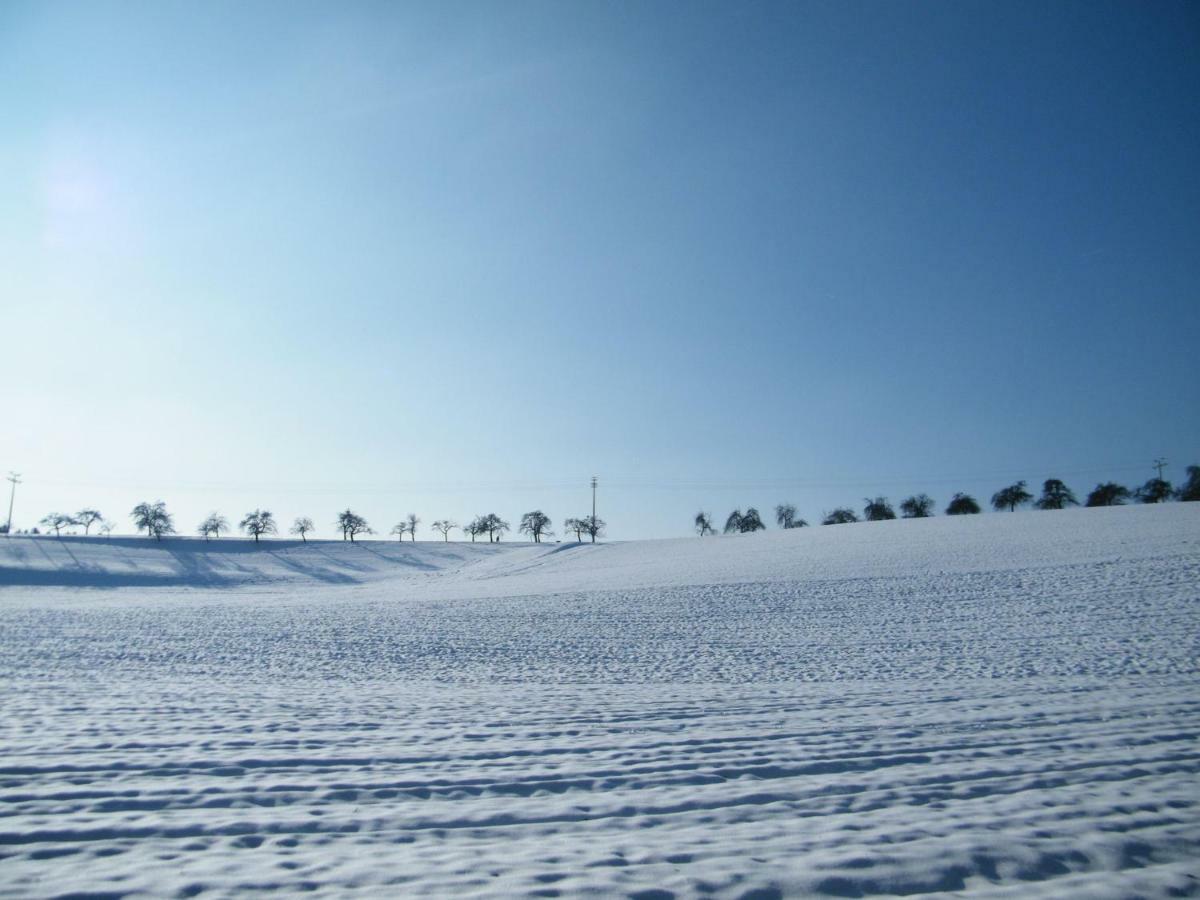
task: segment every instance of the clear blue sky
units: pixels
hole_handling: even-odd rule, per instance
[[[24,472],[15,525],[28,527],[47,511],[94,504],[129,528],[126,512],[139,500],[164,498],[186,532],[214,508],[233,518],[257,506],[314,517],[327,536],[335,510],[351,504],[384,531],[410,510],[426,520],[543,508],[556,520],[588,511],[588,476],[601,476],[601,512],[614,539],[688,534],[693,513],[793,501],[810,521],[832,506],[925,490],[943,505],[955,489],[986,495],[1014,478],[1064,477],[1081,494],[1101,479],[1140,483],[1163,454],[1176,481],[1200,452],[1200,6],[1194,3],[307,3],[11,2],[0,4],[0,411],[0,469]]]

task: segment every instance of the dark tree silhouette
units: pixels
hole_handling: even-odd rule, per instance
[[[73,525],[79,524],[73,516],[55,512],[48,514],[40,520],[39,524],[54,530],[56,536],[60,536],[61,529]]]
[[[776,521],[780,528],[785,529],[799,528],[809,526],[805,519],[797,517],[796,507],[791,504],[781,504],[776,506],[775,511]]]
[[[564,520],[563,526],[565,533],[574,533],[576,537],[576,542],[581,542],[583,533],[585,532],[586,524],[583,518],[576,518],[572,517]]]
[[[337,523],[343,534],[343,540],[354,542],[356,535],[374,533],[364,518],[348,509],[338,514]]]
[[[711,515],[702,511],[697,513],[694,519],[694,526],[700,537],[717,533],[712,524]]]
[[[1049,479],[1044,482],[1042,496],[1036,501],[1035,506],[1042,510],[1060,510],[1072,505],[1078,505],[1078,501],[1071,490],[1060,479]]]
[[[997,491],[992,497],[991,501],[993,508],[998,511],[1006,509],[1013,512],[1019,506],[1027,504],[1034,498],[1026,489],[1026,482],[1023,480]]]
[[[602,519],[593,515],[589,515],[582,519],[584,533],[588,534],[591,540],[591,543],[595,543],[597,537],[602,536],[606,527],[606,522]]]
[[[301,536],[304,543],[307,541],[306,535],[316,529],[311,518],[305,517],[297,517],[290,529],[291,534]]]
[[[407,526],[406,522],[402,521],[393,527],[389,533],[398,536],[398,541],[402,541],[404,535],[407,531]]]
[[[277,528],[272,512],[257,509],[252,512],[247,513],[239,524],[240,528],[254,538],[256,544],[262,535],[277,533]]]
[[[830,525],[854,523],[859,521],[857,516],[850,508],[837,508],[825,515],[822,522],[823,525]]]
[[[409,513],[406,518],[407,531],[410,535],[410,539],[415,542],[415,538],[417,526],[422,521],[413,513]]]
[[[500,542],[504,533],[510,531],[510,525],[494,513],[489,513],[481,518],[481,523],[483,526],[483,531],[487,533],[489,537],[489,542]]]
[[[229,530],[228,520],[214,512],[198,525],[197,532],[207,540],[213,537],[219,538],[221,532]]]
[[[968,494],[962,493],[955,493],[952,499],[949,503],[945,511],[945,515],[960,515],[977,514],[981,513],[981,509],[975,498]]]
[[[147,536],[154,536],[156,540],[160,540],[163,535],[176,533],[172,516],[167,512],[164,502],[160,500],[152,504],[148,502],[143,502],[139,504],[132,510],[131,515],[138,531],[147,529]]]
[[[901,502],[900,509],[903,518],[917,518],[932,517],[934,508],[934,500],[927,495],[923,493],[911,496]]]
[[[875,498],[865,498],[864,517],[867,521],[877,521],[892,520],[896,518],[895,511],[885,497],[880,496]]]
[[[749,507],[746,512],[741,518],[739,525],[739,531],[742,533],[749,533],[761,530],[765,530],[766,528],[757,509],[753,507]]]
[[[739,509],[735,509],[727,518],[724,528],[724,533],[727,534],[740,532],[742,523],[743,515]]]
[[[1183,485],[1177,491],[1176,496],[1178,500],[1186,502],[1193,502],[1200,501],[1200,466],[1194,465],[1186,467],[1187,479]]]
[[[463,531],[471,537],[472,542],[476,542],[476,536],[487,533],[483,523],[483,517],[477,517],[469,522],[466,526],[463,526]]]
[[[89,534],[91,526],[102,520],[102,516],[99,511],[91,508],[85,508],[76,513],[74,517],[75,522],[85,528],[85,536]]]
[[[1086,507],[1098,507],[1123,505],[1132,495],[1128,488],[1113,482],[1099,483],[1087,496],[1085,503]]]
[[[1170,482],[1160,478],[1151,478],[1136,490],[1136,497],[1142,503],[1147,504],[1164,502],[1172,496],[1173,490]]]
[[[448,542],[448,535],[450,531],[458,527],[456,523],[448,519],[434,521],[431,526],[434,530],[443,534],[444,542]]]
[[[548,529],[551,524],[551,518],[539,510],[534,510],[523,515],[518,529],[520,533],[527,534],[536,543],[540,543],[542,536],[552,536],[553,532]]]

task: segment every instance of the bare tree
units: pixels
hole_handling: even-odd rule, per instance
[[[411,540],[415,542],[415,538],[417,526],[421,521],[414,513],[409,513],[406,518],[407,531],[410,535]]]
[[[757,509],[753,507],[749,507],[746,512],[741,518],[739,527],[739,531],[743,533],[749,533],[760,530],[765,530],[766,528]]]
[[[254,538],[256,544],[263,534],[277,534],[277,527],[273,515],[269,511],[257,510],[246,514],[243,520],[239,523],[239,527]]]
[[[1036,501],[1035,506],[1042,510],[1060,510],[1068,506],[1077,506],[1078,502],[1071,490],[1060,479],[1049,479],[1044,482],[1042,496]]]
[[[1200,466],[1194,465],[1189,465],[1186,469],[1187,479],[1184,484],[1177,489],[1176,495],[1176,499],[1183,502],[1193,502],[1200,501]]]
[[[316,529],[311,518],[305,517],[297,517],[290,529],[290,533],[294,535],[300,535],[305,544],[307,540],[306,535]]]
[[[895,512],[887,499],[881,496],[874,498],[866,498],[863,516],[868,521],[877,521],[892,520],[896,518]]]
[[[374,533],[364,518],[348,509],[338,514],[337,523],[343,534],[343,540],[349,539],[353,543],[357,534],[369,534]]]
[[[970,495],[961,492],[954,494],[945,511],[946,515],[957,515],[978,514],[982,511],[976,499]]]
[[[901,502],[900,509],[903,518],[921,518],[933,516],[934,502],[926,493],[912,495]]]
[[[540,543],[542,536],[552,536],[553,532],[548,529],[551,524],[551,518],[540,510],[534,510],[523,515],[518,529],[520,533],[529,535],[535,543]]]
[[[808,523],[802,518],[797,518],[797,511],[795,506],[789,503],[776,505],[775,511],[776,519],[778,526],[786,530],[794,528],[807,527]]]
[[[73,516],[55,512],[48,514],[40,520],[39,524],[54,530],[56,536],[60,536],[61,529],[69,526],[79,524]]]
[[[76,524],[82,525],[85,529],[85,536],[89,534],[91,526],[102,520],[102,516],[99,511],[91,508],[85,508],[76,513],[74,517]]]
[[[227,519],[214,512],[201,522],[197,529],[199,534],[204,537],[207,542],[211,536],[219,539],[221,531],[228,531],[229,527]]]
[[[711,514],[702,511],[697,513],[694,519],[694,526],[699,536],[703,537],[707,535],[716,534],[716,531],[712,524]]]
[[[825,515],[822,522],[823,525],[830,525],[854,523],[859,521],[857,516],[850,508],[837,508]]]
[[[739,509],[735,509],[727,518],[724,528],[724,534],[738,533],[742,531],[742,525],[743,515]]]
[[[1011,513],[1019,506],[1028,504],[1033,499],[1033,495],[1026,490],[1026,482],[1021,480],[996,492],[991,499],[992,507],[999,512],[1007,508]]]
[[[394,526],[388,534],[397,535],[398,541],[402,541],[404,534],[407,533],[407,522],[401,521]]]
[[[510,531],[510,525],[494,513],[490,513],[482,517],[481,522],[483,529],[489,536],[489,542],[498,542],[501,540],[503,533]]]
[[[1169,499],[1173,492],[1171,483],[1161,478],[1151,478],[1135,491],[1136,498],[1143,504],[1161,503]]]
[[[160,500],[152,504],[148,502],[143,502],[135,506],[131,514],[138,531],[147,529],[147,536],[154,536],[156,540],[160,540],[163,535],[176,533],[172,516],[167,512],[164,502]]]
[[[589,515],[582,519],[584,533],[588,534],[591,540],[591,543],[595,543],[597,537],[602,536],[606,527],[606,522],[602,519],[593,515]]]
[[[483,523],[483,517],[476,517],[469,522],[466,526],[463,526],[463,531],[471,537],[472,542],[476,542],[476,536],[486,533],[487,530]]]
[[[111,536],[111,534],[115,527],[113,523],[107,520],[101,520],[98,526],[98,530],[107,538]]]
[[[448,519],[434,521],[431,526],[434,530],[443,533],[444,541],[448,542],[448,535],[450,531],[458,527],[456,523]]]

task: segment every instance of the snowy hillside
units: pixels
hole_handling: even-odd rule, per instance
[[[979,897],[1200,895],[1200,503],[832,526],[734,537],[588,545],[293,542],[0,539],[0,896],[219,896],[264,889],[372,896],[846,897],[952,891]]]

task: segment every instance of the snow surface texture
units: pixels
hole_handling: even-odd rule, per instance
[[[222,896],[266,889],[369,896],[851,897],[949,891],[977,897],[1200,896],[1200,503],[860,524],[722,538],[587,545],[293,542],[15,538],[0,544],[0,897]]]

